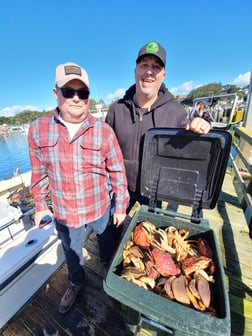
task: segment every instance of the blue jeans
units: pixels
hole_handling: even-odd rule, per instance
[[[92,232],[96,233],[99,246],[100,256],[101,262],[108,263],[113,253],[117,241],[116,237],[121,235],[122,228],[117,229],[113,224],[112,216],[110,206],[109,206],[103,216],[91,223],[82,226],[78,228],[68,227],[56,220],[56,229],[58,233],[58,236],[61,241],[68,268],[69,276],[70,281],[77,285],[82,283],[85,278],[85,273],[83,268],[84,260],[82,248],[86,239]]]

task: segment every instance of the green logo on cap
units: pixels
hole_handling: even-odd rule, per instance
[[[146,52],[149,53],[157,53],[159,49],[159,47],[157,43],[155,42],[151,42],[147,45],[146,50]]]

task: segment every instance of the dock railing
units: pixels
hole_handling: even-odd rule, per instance
[[[242,127],[236,127],[229,131],[232,133],[232,149],[230,155],[231,166],[232,172],[232,178],[235,189],[240,203],[245,215],[249,228],[250,237],[252,238],[252,132],[248,128]]]

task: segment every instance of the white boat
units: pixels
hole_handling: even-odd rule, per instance
[[[21,210],[6,203],[1,202],[0,205],[0,328],[2,328],[11,318],[32,296],[39,289],[64,261],[64,256],[62,248],[55,229],[55,224],[53,220],[41,229],[31,225],[27,225],[27,221],[29,221],[30,215],[33,210],[23,214]]]
[[[227,130],[232,129],[236,127],[242,126],[245,120],[245,103],[244,98],[240,97],[235,93],[230,94],[225,94],[194,98],[193,103],[193,110],[195,110],[199,102],[202,102],[204,106],[204,111],[209,115],[212,120],[211,124],[214,129],[223,129]]]

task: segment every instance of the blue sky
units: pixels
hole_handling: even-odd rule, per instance
[[[9,0],[1,3],[0,20],[0,71],[1,75],[0,90],[0,116],[11,116],[25,109],[49,110],[56,106],[52,90],[55,78],[55,69],[58,64],[72,61],[80,64],[88,71],[90,81],[91,97],[97,101],[101,98],[107,103],[120,97],[125,90],[134,82],[135,61],[139,50],[145,43],[155,40],[161,43],[167,51],[166,76],[164,81],[169,90],[174,94],[190,92],[193,88],[213,82],[224,84],[235,84],[242,87],[249,83],[250,73],[252,69],[252,45],[251,41],[252,23],[252,1],[216,0],[172,1],[168,0],[150,1],[80,0]]]

